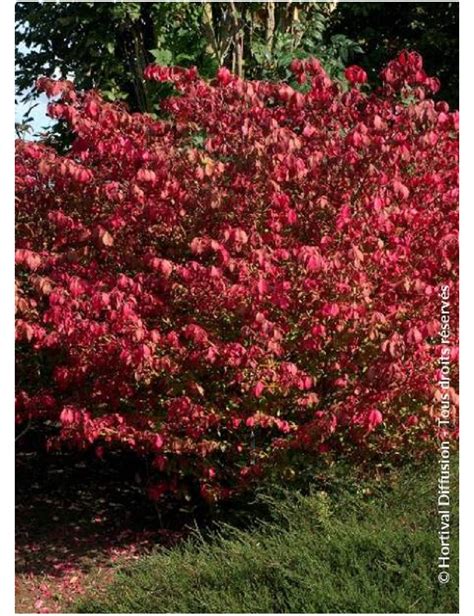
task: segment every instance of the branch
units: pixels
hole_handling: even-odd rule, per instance
[[[28,422],[24,430],[17,436],[16,435],[15,442],[16,442],[19,440],[27,433],[31,426],[31,419],[28,419]]]

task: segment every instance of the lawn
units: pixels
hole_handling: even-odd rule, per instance
[[[355,472],[320,484],[305,494],[293,490],[277,497],[261,496],[255,506],[255,521],[240,528],[224,523],[205,537],[197,532],[179,545],[168,549],[161,548],[133,564],[120,569],[106,588],[85,596],[75,607],[79,612],[144,613],[221,613],[225,612],[290,613],[381,613],[385,612],[426,613],[454,613],[458,612],[457,535],[457,469],[452,477],[453,503],[452,554],[451,581],[442,587],[437,580],[438,534],[439,524],[436,511],[436,461],[429,465],[410,467],[361,482]]]

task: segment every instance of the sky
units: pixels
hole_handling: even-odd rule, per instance
[[[53,124],[52,120],[46,115],[48,100],[44,93],[42,93],[36,97],[34,101],[29,101],[26,103],[17,102],[15,106],[15,122],[18,123],[24,119],[29,108],[36,103],[37,105],[29,114],[32,119],[31,124],[34,133],[39,132],[49,127]],[[28,135],[25,137],[31,139],[34,135]]]
[[[38,138],[37,133],[42,131],[51,126],[53,122],[46,114],[48,100],[45,94],[43,93],[37,95],[34,100],[30,100],[25,103],[21,102],[21,94],[16,97],[15,106],[15,123],[20,123],[24,120],[29,109],[36,103],[36,107],[30,111],[31,120],[30,124],[32,128],[32,133],[25,134],[24,139],[34,139]],[[23,53],[28,53],[28,48],[22,43],[20,43],[19,48]]]

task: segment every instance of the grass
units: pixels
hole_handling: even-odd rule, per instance
[[[75,609],[80,613],[332,613],[458,613],[457,534],[457,471],[451,483],[454,491],[451,582],[443,586],[437,581],[438,533],[439,523],[436,512],[436,463],[427,468],[412,468],[383,479],[355,487],[353,478],[335,490],[315,491],[305,495],[287,493],[285,498],[265,499],[270,515],[250,527],[238,529],[224,524],[206,539],[196,533],[193,538],[173,548],[159,550],[135,564],[118,572],[105,592],[81,600]]]

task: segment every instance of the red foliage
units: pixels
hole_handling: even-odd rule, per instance
[[[365,93],[366,74],[358,67],[348,67],[349,91],[332,82],[316,60],[293,62],[292,69],[306,91],[298,91],[286,84],[243,81],[222,67],[211,84],[200,79],[195,70],[152,66],[146,72],[149,79],[172,82],[177,93],[160,104],[165,119],[129,112],[123,106],[104,102],[97,92],[76,93],[71,83],[39,80],[40,89],[60,98],[50,104],[50,115],[68,122],[76,139],[65,156],[41,143],[17,142],[17,324],[19,375],[17,418],[56,421],[59,435],[50,438],[50,446],[98,447],[101,455],[110,447],[124,447],[152,456],[158,479],[149,489],[153,498],[179,489],[184,477],[198,478],[205,497],[224,496],[256,474],[281,451],[306,450],[318,454],[355,448],[363,456],[370,450],[413,456],[433,446],[440,434],[436,419],[439,405],[440,284],[450,289],[453,364],[457,346],[457,113],[428,98],[439,84],[423,72],[420,56],[404,52],[382,72],[383,85],[374,93]],[[450,391],[454,431],[458,398],[454,387]]]

